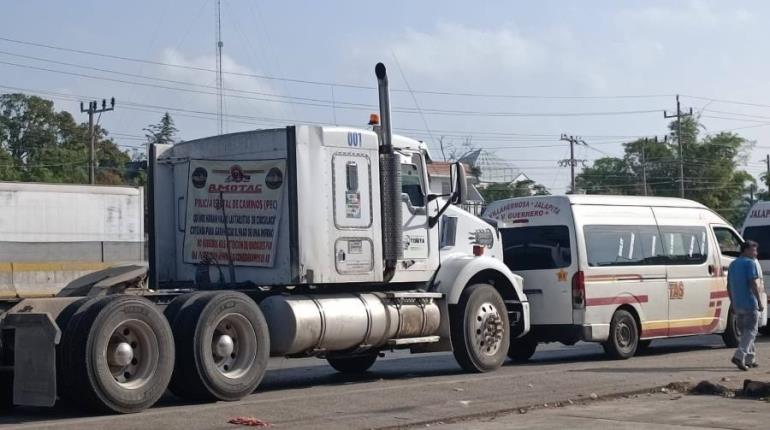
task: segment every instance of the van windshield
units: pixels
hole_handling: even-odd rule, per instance
[[[524,227],[501,229],[504,251],[504,263],[513,271],[551,269],[567,267],[571,265],[571,251],[569,230],[567,226],[538,226],[534,227]]]
[[[752,240],[758,243],[758,259],[763,260],[770,260],[770,226],[756,226],[754,227],[746,227],[743,233],[743,238],[747,240]]]

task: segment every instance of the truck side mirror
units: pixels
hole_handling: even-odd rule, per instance
[[[452,187],[451,194],[452,194],[450,199],[453,204],[462,204],[466,202],[468,193],[467,184],[467,178],[464,167],[461,162],[456,162],[452,164],[451,169]]]

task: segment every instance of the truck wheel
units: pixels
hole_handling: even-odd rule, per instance
[[[0,410],[7,410],[13,408],[13,373],[10,371],[0,371]]]
[[[328,362],[337,372],[346,373],[357,374],[366,372],[375,362],[377,358],[377,353],[368,353],[364,355],[348,356],[330,356],[326,358]]]
[[[66,336],[62,339],[60,369],[62,383],[61,392],[68,396],[70,401],[92,410],[111,413],[135,413],[150,407],[162,396],[170,379],[174,363],[174,354],[172,332],[166,320],[154,304],[144,298],[125,295],[115,295],[93,299],[80,306],[71,318],[66,330]]]
[[[262,312],[254,301],[242,293],[227,291],[223,292],[209,292],[193,296],[187,304],[181,306],[173,326],[176,349],[178,357],[169,388],[176,396],[193,400],[213,400],[236,401],[252,393],[260,383],[265,373],[270,352],[268,327]]]
[[[464,370],[477,373],[495,370],[502,365],[509,348],[510,337],[510,330],[506,308],[502,298],[494,288],[487,284],[476,284],[466,288],[461,295],[459,303],[454,308],[450,316],[451,339],[454,355],[457,361]]]
[[[534,355],[538,344],[539,343],[530,336],[524,336],[523,338],[517,339],[511,339],[507,355],[512,361],[521,363],[526,362]]]
[[[615,312],[611,321],[609,339],[602,345],[605,351],[611,358],[618,359],[626,359],[631,357],[635,354],[639,344],[639,330],[635,319],[629,312],[621,309]]]
[[[722,335],[723,341],[728,348],[737,348],[739,344],[740,340],[740,330],[738,326],[738,322],[732,307],[731,305],[728,312],[726,327],[725,331]]]

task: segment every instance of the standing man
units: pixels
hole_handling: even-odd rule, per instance
[[[759,316],[764,309],[764,304],[760,299],[761,295],[759,277],[756,261],[758,244],[753,241],[749,240],[741,244],[741,256],[731,263],[728,270],[728,289],[734,313],[740,334],[740,343],[731,361],[741,370],[746,371],[750,367],[757,367],[756,355],[754,342],[757,335]]]

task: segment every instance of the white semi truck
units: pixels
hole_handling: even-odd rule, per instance
[[[438,196],[429,189],[424,144],[391,134],[386,68],[380,63],[375,69],[379,86],[381,123],[369,130],[334,127],[295,126],[217,136],[178,144],[151,146],[149,157],[149,273],[137,266],[119,267],[90,275],[89,281],[76,283],[54,298],[28,298],[14,302],[0,324],[0,360],[6,404],[51,406],[61,397],[96,411],[133,413],[152,406],[168,388],[179,397],[198,400],[237,400],[253,392],[262,380],[269,357],[322,357],[340,372],[365,372],[384,351],[407,348],[414,352],[452,351],[462,368],[473,373],[491,371],[502,365],[512,339],[529,331],[529,309],[520,278],[503,265],[500,235],[492,225],[458,208],[466,192],[465,170],[457,163],[451,194]]]

